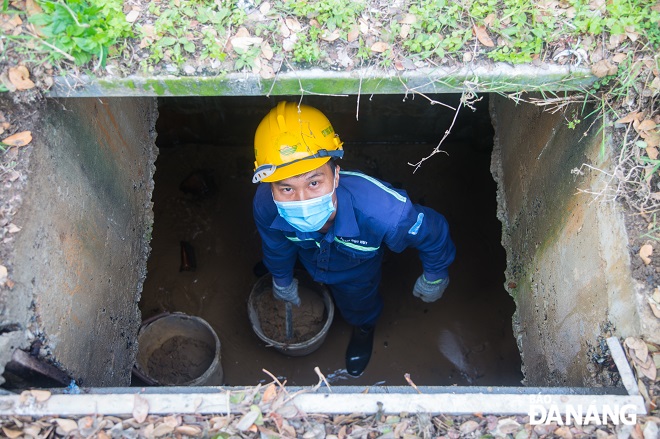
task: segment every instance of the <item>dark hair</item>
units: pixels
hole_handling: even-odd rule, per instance
[[[335,158],[332,158],[327,162],[330,167],[331,170],[334,176],[335,173],[336,167],[337,166]]]

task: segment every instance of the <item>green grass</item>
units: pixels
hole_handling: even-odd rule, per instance
[[[58,1],[42,0],[37,2],[43,8],[43,13],[32,15],[29,21],[38,27],[47,44],[42,43],[41,50],[48,54],[48,61],[57,61],[65,58],[73,61],[78,65],[83,65],[96,58],[98,64],[102,66],[106,64],[109,48],[122,39],[133,36],[130,24],[126,20],[122,10],[123,4],[122,0],[76,0]]]

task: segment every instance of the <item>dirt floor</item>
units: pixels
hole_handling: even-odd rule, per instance
[[[260,259],[260,240],[252,219],[251,202],[256,187],[250,182],[253,157],[251,147],[221,147],[193,145],[161,148],[156,165],[154,200],[155,220],[151,256],[141,304],[144,319],[163,311],[178,311],[201,317],[210,323],[220,338],[225,381],[227,385],[253,385],[270,379],[261,369],[287,380],[287,385],[313,385],[319,380],[313,370],[316,365],[331,383],[342,385],[407,385],[404,376],[407,372],[417,385],[495,385],[518,386],[522,378],[519,356],[510,326],[515,304],[503,288],[505,255],[500,243],[501,226],[496,217],[495,184],[489,172],[490,150],[478,150],[466,144],[445,144],[448,155],[437,156],[413,175],[408,162],[415,162],[429,153],[432,145],[345,145],[346,154],[340,165],[346,169],[358,169],[406,189],[413,200],[437,209],[447,217],[458,252],[456,260],[450,269],[451,283],[443,299],[429,305],[412,296],[412,287],[422,268],[415,250],[407,250],[400,254],[386,253],[382,286],[385,308],[377,326],[372,360],[364,374],[358,378],[347,376],[344,357],[351,327],[337,314],[324,343],[316,352],[304,357],[288,357],[266,346],[257,338],[248,321],[246,302],[256,278],[251,269]],[[212,177],[217,192],[200,197],[180,191],[179,185],[192,172],[202,168]],[[193,245],[197,267],[195,271],[181,271],[180,240]]]

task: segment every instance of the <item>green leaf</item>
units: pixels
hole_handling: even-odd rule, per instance
[[[83,50],[87,52],[93,52],[91,53],[98,51],[99,46],[100,45],[92,40],[84,38],[73,38],[77,45],[79,47]]]
[[[186,40],[183,41],[185,41],[183,44],[184,50],[185,50],[190,53],[194,53],[196,49],[194,43],[190,41]]]
[[[171,37],[162,37],[158,42],[159,45],[162,46],[170,46],[174,45],[177,41],[175,38]]]
[[[239,393],[234,393],[230,395],[230,403],[233,404],[238,404],[242,402],[245,398],[245,396],[246,396],[244,392],[237,392]]]

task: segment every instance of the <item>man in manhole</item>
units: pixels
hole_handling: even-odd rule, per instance
[[[294,277],[294,267],[298,259],[315,281],[329,285],[337,307],[345,320],[354,327],[346,353],[346,370],[353,376],[361,375],[370,361],[375,326],[383,307],[383,301],[379,293],[384,245],[398,253],[409,247],[417,248],[424,270],[415,283],[412,293],[426,303],[440,299],[449,283],[448,268],[455,258],[455,248],[450,236],[446,219],[434,210],[411,202],[406,192],[359,172],[341,171],[336,161],[343,156],[342,142],[325,115],[315,108],[290,102],[279,102],[260,123],[255,134],[255,167],[253,183],[261,183],[257,189],[253,204],[255,222],[262,238],[263,264],[273,277],[273,294],[278,299],[299,306],[298,281]]]

